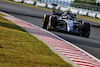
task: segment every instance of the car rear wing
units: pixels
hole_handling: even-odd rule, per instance
[[[53,11],[53,15],[57,15],[60,16],[64,13],[62,12],[61,12]]]

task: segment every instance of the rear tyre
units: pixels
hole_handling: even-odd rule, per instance
[[[87,37],[87,39],[90,35],[90,23],[89,23],[83,22],[85,23],[81,23],[83,24],[82,29],[81,37],[82,36],[83,37]]]
[[[84,34],[84,32],[79,35],[83,37],[89,38],[90,34],[91,33],[85,32]]]
[[[47,29],[47,27],[50,15],[44,15],[43,24],[42,28],[43,26],[43,29]]]

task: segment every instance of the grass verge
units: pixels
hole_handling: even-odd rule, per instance
[[[7,20],[1,17],[1,16],[5,16],[2,14],[0,14],[0,32],[1,30],[0,35],[0,67],[73,67],[68,63],[67,63],[56,54],[49,49],[44,43],[40,41],[36,38],[31,35],[24,30],[18,26]]]
[[[87,20],[96,22],[100,23],[100,19],[94,18],[93,18],[86,16],[77,15],[77,17],[82,18]]]
[[[27,6],[37,8],[46,10],[50,11],[54,10],[52,9],[44,8],[35,6],[33,5],[29,5],[27,4],[14,2],[10,0],[0,0],[3,1],[16,4]],[[86,16],[77,15],[77,17],[85,19],[90,21],[99,22],[100,24],[100,19],[88,17]],[[60,10],[55,10],[58,11]]]

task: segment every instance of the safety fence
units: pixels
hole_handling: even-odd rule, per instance
[[[63,6],[71,6],[71,3],[69,3],[73,0],[62,0],[64,1],[60,0],[41,0],[41,2],[50,3],[57,4]]]
[[[100,12],[90,10],[77,8],[73,7],[69,7],[69,6],[66,7],[52,3],[53,4],[42,2],[43,1],[31,0],[14,0],[12,1],[23,3],[32,5],[40,7],[52,9],[59,10],[65,12],[63,11],[69,10],[74,14],[76,14],[90,17],[95,18],[96,18],[100,19]]]
[[[79,3],[71,3],[71,6],[78,8],[90,10],[96,11],[100,11],[100,6],[95,5],[91,5]]]

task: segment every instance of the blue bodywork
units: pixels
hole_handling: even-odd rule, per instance
[[[67,31],[69,32],[73,32],[73,20],[69,20],[63,19],[67,24]]]

